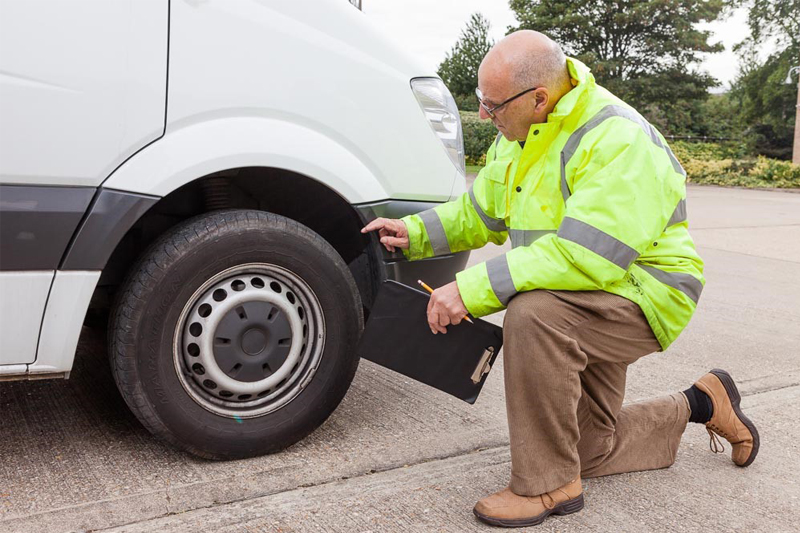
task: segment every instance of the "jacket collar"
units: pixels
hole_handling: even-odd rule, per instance
[[[548,116],[547,121],[552,122],[559,121],[570,115],[576,108],[580,108],[585,100],[586,94],[592,89],[596,87],[595,80],[589,68],[584,64],[576,59],[567,57],[567,66],[574,88],[561,98],[554,109]]]
[[[573,58],[567,58],[567,65],[574,88],[560,99],[553,111],[549,114],[546,123],[531,124],[525,143],[520,154],[521,159],[520,170],[512,183],[521,180],[530,167],[547,151],[550,145],[564,126],[564,119],[582,110],[585,106],[588,99],[589,92],[596,87],[594,78],[588,67],[581,62]]]

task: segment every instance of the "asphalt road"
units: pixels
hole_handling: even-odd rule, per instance
[[[470,514],[476,500],[505,486],[510,469],[501,362],[495,367],[479,400],[472,407],[363,360],[347,397],[330,419],[310,437],[280,454],[227,463],[199,460],[157,442],[132,416],[113,385],[101,336],[85,329],[72,378],[66,381],[0,383],[0,532],[83,531],[237,531],[276,532],[491,531]],[[691,186],[688,201],[691,232],[707,265],[707,284],[693,322],[667,353],[650,355],[630,368],[627,399],[631,401],[683,389],[712,367],[727,368],[741,386],[744,409],[760,429],[762,445],[759,457],[747,470],[734,467],[728,456],[711,454],[705,428],[692,424],[683,438],[676,465],[666,470],[615,476],[585,481],[586,507],[581,513],[549,520],[532,531],[797,531],[800,509],[800,243],[800,194]],[[472,255],[473,263],[496,255],[502,249],[492,246]]]

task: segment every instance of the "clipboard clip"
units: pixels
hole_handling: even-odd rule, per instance
[[[477,365],[471,377],[472,382],[476,384],[480,383],[484,375],[488,374],[491,369],[490,361],[494,351],[494,347],[487,347],[479,360]]]

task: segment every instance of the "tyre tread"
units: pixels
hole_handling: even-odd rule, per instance
[[[354,297],[353,304],[357,310],[359,325],[363,325],[363,315],[358,289],[343,260],[328,242],[315,232],[300,223],[282,216],[262,211],[248,210],[220,210],[187,220],[161,236],[146,250],[130,270],[116,298],[110,318],[109,355],[111,370],[122,397],[146,429],[175,446],[186,450],[198,456],[210,459],[226,459],[244,456],[236,453],[210,453],[178,439],[161,419],[148,399],[138,377],[135,339],[132,333],[147,304],[146,295],[151,294],[155,287],[166,274],[171,264],[195,250],[198,243],[230,231],[249,229],[254,225],[266,224],[293,238],[300,236],[329,256],[346,275],[348,290]],[[354,377],[358,362],[357,357],[346,377],[331,393],[339,404]],[[297,434],[295,441],[312,432],[315,428]],[[286,446],[277,446],[273,452]]]

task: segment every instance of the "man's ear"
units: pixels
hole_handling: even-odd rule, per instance
[[[548,90],[545,88],[541,88],[534,91],[535,105],[535,112],[540,113],[544,112],[548,105],[550,97]]]

